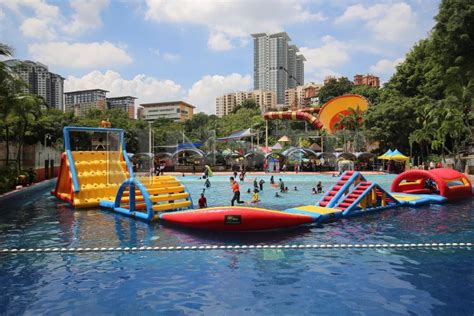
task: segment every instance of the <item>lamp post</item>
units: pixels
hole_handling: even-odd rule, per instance
[[[50,154],[48,150],[47,154],[47,163],[48,169],[45,168],[45,178],[48,179],[49,179],[49,177],[52,172],[50,172],[50,169],[55,167],[49,165],[50,161]],[[44,143],[43,150],[47,150],[46,148],[47,146],[47,142],[48,140],[51,141],[51,134],[47,133],[44,136]]]

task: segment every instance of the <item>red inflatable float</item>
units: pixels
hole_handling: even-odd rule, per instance
[[[161,213],[160,217],[163,221],[190,228],[211,230],[216,231],[257,231],[278,229],[294,227],[304,224],[315,222],[311,216],[302,214],[297,214],[251,207],[246,207],[226,206],[185,211],[169,212]]]
[[[402,173],[395,178],[391,186],[391,192],[398,192],[416,194],[428,194],[435,193],[445,197],[449,200],[453,200],[470,197],[472,196],[472,185],[468,178],[463,174],[453,169],[440,168],[438,169],[433,169],[428,171],[424,170],[410,170]]]

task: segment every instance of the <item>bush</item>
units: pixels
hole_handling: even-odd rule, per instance
[[[4,168],[0,169],[0,193],[4,193],[13,190],[15,187],[17,180],[19,174],[17,170],[13,168]]]

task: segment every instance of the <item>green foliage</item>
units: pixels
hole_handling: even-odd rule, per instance
[[[321,89],[318,96],[321,104],[323,104],[335,97],[350,93],[353,87],[353,83],[346,77],[342,77],[338,79],[330,79]]]
[[[408,152],[409,148],[408,140],[410,133],[414,131],[418,126],[415,115],[417,106],[422,102],[421,100],[411,99],[395,94],[385,101],[370,107],[364,114],[364,129],[367,138],[372,141],[379,141],[381,149],[392,148],[397,148],[402,151]]]
[[[260,110],[256,109],[242,108],[235,113],[230,114],[222,118],[219,123],[219,135],[223,135],[222,136],[231,134],[233,132],[247,128],[252,127],[253,124],[263,124],[264,122],[261,116]]]
[[[232,113],[236,113],[241,109],[259,109],[259,107],[257,104],[255,99],[252,98],[244,100],[241,104],[240,104],[235,107],[234,108],[232,112]]]
[[[363,96],[367,99],[369,100],[370,104],[376,104],[379,102],[381,95],[381,90],[377,88],[366,85],[361,85],[357,86],[353,86],[353,87],[350,92],[353,94],[357,94]]]

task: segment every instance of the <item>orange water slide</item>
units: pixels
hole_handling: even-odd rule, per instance
[[[264,113],[264,119],[267,120],[283,119],[292,120],[300,120],[305,121],[312,125],[315,129],[319,129],[323,128],[323,125],[318,118],[311,114],[311,113],[303,111],[281,111],[277,112],[268,112]]]

